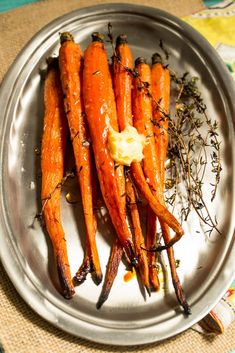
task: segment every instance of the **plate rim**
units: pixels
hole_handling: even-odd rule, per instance
[[[38,47],[37,41],[44,33],[55,32],[58,26],[67,21],[79,16],[83,18],[88,14],[93,14],[100,11],[106,12],[115,11],[121,12],[138,13],[139,15],[151,17],[156,20],[157,17],[164,17],[178,25],[178,27],[187,32],[191,32],[192,38],[200,40],[200,47],[208,50],[213,56],[212,61],[215,66],[219,65],[221,70],[220,75],[221,82],[226,82],[227,88],[233,109],[235,112],[235,106],[232,102],[232,96],[235,96],[235,91],[233,82],[223,62],[219,57],[214,48],[208,42],[208,41],[189,25],[178,18],[165,11],[152,7],[132,4],[118,3],[113,4],[111,3],[87,7],[75,10],[59,17],[50,22],[34,35],[30,41],[24,46],[15,59],[5,75],[1,84],[0,91],[0,103],[4,99],[6,87],[16,68],[22,62],[22,55],[28,52],[33,48]],[[118,338],[118,343],[116,340],[112,341],[106,339],[87,335],[86,328],[83,335],[72,332],[60,323],[56,324],[54,321],[42,314],[44,303],[47,298],[43,297],[42,294],[37,292],[38,298],[36,306],[28,302],[29,294],[35,291],[35,284],[30,280],[30,287],[26,287],[22,286],[24,275],[20,269],[21,265],[18,257],[19,255],[11,244],[11,248],[7,247],[7,241],[4,242],[4,235],[7,231],[8,225],[4,223],[5,219],[4,212],[2,208],[3,201],[1,198],[0,208],[2,211],[0,217],[0,225],[1,229],[0,236],[3,245],[0,249],[0,258],[5,269],[11,281],[21,296],[31,308],[39,314],[44,319],[48,321],[55,326],[73,335],[104,344],[121,345],[145,344],[160,341],[178,334],[187,329],[207,314],[214,306],[215,302],[212,303],[192,321],[174,332],[174,334],[163,337],[160,339],[152,338],[144,342],[124,342]],[[235,255],[235,250],[231,242],[228,247],[227,252],[229,254],[226,267],[231,266],[235,271],[235,263],[231,260]],[[11,254],[12,266],[8,265],[9,259],[4,258],[4,252],[8,250]],[[231,276],[226,278],[226,286],[229,285],[233,278],[231,270]],[[123,330],[115,329],[115,333],[120,330],[120,336],[123,340]],[[228,120],[228,124],[234,124],[235,114],[233,114],[233,121]],[[92,328],[98,327],[91,323],[85,323]],[[2,188],[2,172],[0,176],[1,190]],[[0,159],[2,164],[2,157],[3,149],[1,148],[1,154]],[[135,332],[143,331],[143,328],[139,329],[135,329]],[[63,313],[67,315],[71,320],[71,315],[67,313]],[[221,298],[225,289],[225,287],[221,292]],[[106,333],[111,330],[106,327]],[[1,126],[4,121],[0,121]],[[16,273],[14,270],[17,268]],[[231,133],[233,134],[233,128]]]

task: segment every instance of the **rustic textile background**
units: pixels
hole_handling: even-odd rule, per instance
[[[0,341],[3,346],[6,353],[43,353],[47,352],[52,353],[62,353],[66,352],[71,353],[126,352],[138,352],[155,353],[161,352],[168,353],[218,353],[229,353],[235,346],[235,322],[229,327],[223,335],[215,337],[203,336],[191,329],[167,341],[156,344],[152,344],[144,346],[123,347],[107,346],[86,341],[82,339],[76,338],[55,328],[40,317],[22,300],[11,283],[0,263]],[[102,3],[119,2],[122,1],[100,0],[93,0],[88,2],[84,0],[47,0],[22,7],[0,15],[1,50],[0,51],[0,82],[4,75],[16,56],[22,48],[34,34],[49,22],[57,17],[75,9]],[[181,17],[200,11],[203,7],[202,1],[197,0],[191,1],[177,0],[173,1],[167,0],[135,0],[134,3],[150,6],[154,6]],[[133,2],[129,0],[125,2]]]

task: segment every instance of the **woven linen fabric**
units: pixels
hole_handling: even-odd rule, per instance
[[[52,0],[48,1],[46,0],[18,8],[0,15],[0,29],[1,33],[4,37],[4,42],[8,45],[1,45],[0,56],[0,81],[1,81],[9,66],[20,51],[37,31],[54,19],[64,14],[79,8],[106,3],[120,3],[124,2],[132,4],[133,0],[128,0],[124,1],[118,0],[93,0],[89,1],[83,0],[77,1],[79,0]],[[167,11],[177,16],[185,16],[200,11],[203,7],[202,1],[196,0],[189,4],[183,0],[172,1],[168,0],[135,0],[134,3],[137,4],[157,7]]]
[[[2,266],[0,264],[0,341],[5,353],[43,353],[47,352],[52,353],[62,353],[66,352],[71,353],[126,352],[138,352],[156,353],[160,352],[169,353],[216,353],[214,352],[226,353],[230,352],[235,346],[235,322],[230,326],[223,335],[215,337],[202,335],[190,329],[183,333],[166,341],[142,346],[122,347],[103,345],[77,338],[62,331],[54,327],[38,315],[24,302],[15,289]],[[103,3],[118,2],[109,0],[105,1],[65,0],[48,0],[25,6],[0,15],[0,26],[2,42],[0,54],[0,81],[16,56],[22,48],[34,34],[53,19],[77,8]],[[201,1],[197,1],[189,2],[181,0],[172,1],[168,0],[135,0],[136,4],[158,7],[178,16],[186,16],[202,9],[203,5]]]

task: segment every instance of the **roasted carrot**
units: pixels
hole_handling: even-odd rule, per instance
[[[112,246],[110,255],[107,266],[105,278],[101,293],[98,301],[96,306],[98,310],[108,298],[110,292],[118,271],[119,265],[121,261],[123,253],[123,247],[120,242],[118,238],[115,238]],[[119,131],[118,123],[117,118],[116,105],[113,88],[112,71],[110,67],[109,76],[109,83],[108,90],[109,88],[108,97],[108,105],[110,121],[110,125],[115,131]],[[125,185],[124,166],[116,163],[115,166],[115,173],[118,186],[119,194],[121,199],[120,202],[120,207],[125,218],[126,216],[126,198]]]
[[[155,143],[152,122],[152,100],[150,95],[148,95],[141,85],[144,83],[148,88],[148,92],[151,92],[151,69],[144,58],[141,57],[135,60],[135,70],[140,75],[134,79],[133,86],[133,119],[134,125],[140,134],[143,134],[146,138],[146,142],[143,154],[144,154],[143,165],[144,174],[150,188],[154,196],[158,197],[159,180],[157,173],[157,163]],[[150,206],[148,206],[147,217],[147,234],[146,245],[148,249],[155,248],[157,243],[156,216]],[[150,289],[159,290],[160,286],[156,265],[156,253],[152,252],[148,252],[149,276],[151,287]]]
[[[86,247],[84,259],[82,264],[74,278],[75,283],[81,284],[86,279],[87,273],[91,272],[98,285],[102,280],[102,274],[96,242],[95,236],[96,236],[97,223],[94,211],[93,199],[94,187],[94,168],[92,162],[91,146],[90,145],[88,132],[86,124],[81,90],[82,82],[82,76],[83,56],[80,46],[74,42],[72,34],[65,32],[60,35],[61,45],[59,52],[59,62],[61,75],[61,79],[64,96],[64,103],[68,121],[70,133],[70,137],[73,145],[77,176],[79,181],[86,227]]]
[[[147,229],[146,244],[146,248],[149,249],[155,249],[158,241],[157,230],[157,219],[156,215],[150,207],[148,205],[147,212]],[[157,252],[154,252],[148,251],[147,255],[148,257],[149,275],[149,279],[150,285],[152,290],[158,291],[160,288],[160,283],[158,275],[158,270],[156,265],[157,259]]]
[[[117,115],[117,111],[114,93],[113,86],[112,72],[110,67],[109,73],[108,76],[109,85],[108,83],[108,108],[109,112],[110,124],[111,128],[115,130],[115,131],[119,131],[119,128]],[[125,183],[124,170],[124,166],[119,164],[115,163],[115,173],[118,185],[119,192],[121,199],[121,206],[123,215],[126,217],[126,212],[125,191]]]
[[[160,182],[159,194],[159,198],[163,205],[165,204],[164,197],[165,161],[167,153],[168,141],[168,121],[167,116],[169,113],[170,89],[170,75],[169,70],[165,67],[163,65],[158,54],[154,54],[152,58],[152,68],[151,72],[152,92],[153,102],[152,100],[153,110],[153,128],[155,139],[157,158],[157,171]],[[171,276],[177,299],[184,309],[186,314],[190,314],[190,309],[185,297],[176,269],[176,266],[173,247],[167,248],[167,253],[171,271]],[[170,233],[168,225],[161,221],[162,235],[166,245],[170,240]]]
[[[170,89],[170,74],[168,69],[164,67],[162,63],[158,61],[161,60],[158,54],[154,54],[152,58],[152,68],[151,72],[152,82],[153,109],[153,126],[156,143],[156,148],[158,156],[157,160],[159,165],[158,167],[159,171],[159,179],[164,181],[165,173],[165,162],[167,153],[168,143],[168,121],[167,116],[169,113]],[[161,195],[164,190],[164,184],[161,183]]]
[[[110,114],[108,106],[110,85],[109,70],[107,55],[104,46],[103,40],[97,32],[92,35],[92,42],[85,51],[84,59],[83,82],[83,86],[85,109],[91,135],[95,159],[96,166],[102,194],[113,224],[119,238],[120,242],[125,250],[127,257],[133,265],[137,263],[133,246],[132,238],[121,204],[121,199],[118,185],[115,174],[115,165],[108,148],[108,135],[110,127]]]
[[[157,251],[161,251],[165,250],[169,248],[177,242],[182,236],[184,232],[180,224],[173,215],[169,212],[165,206],[161,204],[159,200],[153,195],[151,190],[149,186],[146,182],[144,174],[141,166],[139,163],[133,162],[130,167],[133,179],[136,185],[142,194],[148,202],[149,205],[152,209],[159,219],[168,224],[175,232],[175,234],[169,241],[166,245],[160,246],[157,247]]]
[[[45,82],[44,93],[44,103],[45,107],[44,120],[44,125],[42,141],[41,158],[42,184],[41,195],[43,214],[47,231],[50,237],[53,247],[57,265],[58,276],[64,297],[68,299],[72,297],[75,292],[71,276],[64,231],[61,223],[60,206],[60,201],[61,187],[64,170],[64,161],[67,133],[67,124],[63,104],[63,94],[59,76],[58,61],[53,66],[49,66]]]
[[[120,242],[118,238],[115,238],[114,242],[112,246],[110,255],[105,276],[104,284],[102,288],[101,295],[100,293],[99,299],[96,305],[97,309],[100,309],[101,307],[108,298],[110,292],[114,281],[117,275],[119,266],[123,255],[123,247]]]
[[[133,125],[132,112],[132,76],[131,71],[133,68],[133,60],[131,51],[127,41],[127,36],[122,34],[117,37],[115,50],[116,54],[113,58],[114,84],[114,89],[117,107],[118,121],[119,127],[122,132],[128,125]],[[133,234],[135,249],[139,264],[139,272],[143,283],[148,293],[150,293],[149,288],[148,271],[147,258],[146,253],[142,248],[144,245],[144,239],[140,222],[135,193],[130,178],[127,177],[126,184],[126,193],[128,200],[128,207],[133,227]]]
[[[138,272],[141,278],[141,280],[145,287],[149,295],[151,294],[150,290],[149,275],[149,270],[147,257],[146,252],[143,248],[145,245],[145,241],[142,230],[137,202],[134,188],[131,180],[127,175],[126,182],[126,189],[127,201],[127,205],[130,211],[130,215],[132,223],[133,231],[133,236],[136,254],[139,263]]]
[[[127,69],[133,70],[133,63],[132,54],[127,42],[127,36],[123,35],[117,36],[116,47],[116,56],[113,57],[113,65],[114,87],[115,96],[117,107],[118,122],[120,131],[124,130],[128,125],[133,125],[132,112],[132,100],[131,96],[132,92],[132,74]]]
[[[132,163],[131,165],[132,175],[136,184],[148,202],[149,205],[155,213],[159,218],[161,220],[168,224],[175,232],[175,236],[171,239],[167,245],[158,248],[159,251],[166,249],[171,246],[180,239],[184,232],[180,224],[177,220],[167,209],[164,205],[162,205],[157,196],[152,193],[155,191],[153,183],[152,185],[150,179],[147,185],[145,177],[140,165],[137,163]],[[142,80],[137,76],[135,87],[137,97],[140,93],[144,98],[141,104],[143,103],[144,107],[143,115],[146,116],[148,114],[145,110],[145,103],[149,101],[149,91],[145,89],[147,88],[149,83],[144,84]],[[138,106],[135,107],[135,101],[133,105],[135,119],[135,125],[137,129],[140,133],[145,133],[145,127],[147,134],[148,138],[153,138],[151,131],[149,131],[151,125],[142,126],[142,119],[139,119],[138,110]],[[151,151],[153,148],[152,144],[148,147]]]

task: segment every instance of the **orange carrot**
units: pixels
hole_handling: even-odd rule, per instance
[[[175,231],[175,235],[171,238],[167,244],[162,246],[158,246],[157,251],[165,250],[169,248],[177,242],[182,236],[184,232],[180,224],[173,215],[169,212],[165,206],[161,204],[158,198],[154,197],[151,190],[149,186],[146,182],[145,177],[140,164],[135,162],[131,163],[131,171],[133,179],[137,187],[138,187],[142,194],[148,202],[149,205],[160,220],[166,223]]]
[[[97,309],[100,309],[101,307],[108,298],[110,292],[114,281],[117,275],[118,269],[122,258],[123,252],[123,247],[120,242],[118,238],[115,238],[114,242],[112,246],[110,255],[107,268],[103,287],[98,301],[96,305]]]
[[[110,292],[118,271],[119,265],[121,261],[123,253],[123,248],[118,238],[116,238],[112,246],[110,255],[107,266],[105,278],[101,293],[98,301],[96,306],[99,310],[101,307],[108,298]],[[117,118],[116,105],[113,88],[112,77],[111,69],[110,68],[108,81],[109,79],[108,105],[110,121],[110,125],[115,131],[119,131]],[[126,218],[126,208],[125,185],[124,166],[115,164],[115,173],[118,186],[119,194],[121,199],[120,202],[121,211]]]
[[[71,298],[75,292],[71,276],[64,231],[61,223],[60,206],[61,185],[64,171],[64,160],[66,144],[67,130],[67,124],[63,106],[63,95],[59,75],[57,62],[54,67],[49,67],[45,82],[44,95],[44,103],[45,107],[44,120],[44,126],[42,142],[41,159],[42,181],[41,197],[42,201],[42,209],[46,227],[52,243],[56,260],[58,275],[63,294],[65,298]]]
[[[73,146],[77,176],[79,180],[86,227],[86,247],[84,259],[82,264],[74,278],[75,282],[79,284],[83,282],[86,278],[87,273],[92,272],[96,282],[98,285],[102,280],[102,275],[95,237],[97,225],[94,209],[93,199],[94,187],[94,172],[92,162],[91,148],[84,113],[81,89],[82,69],[83,62],[82,53],[80,46],[74,42],[72,35],[67,32],[61,33],[61,45],[59,53],[59,61],[64,98],[64,102],[70,131],[70,136]]]
[[[143,81],[148,89],[148,92],[151,92],[151,69],[144,58],[138,58],[135,63],[135,70],[140,75],[134,79],[133,90],[133,117],[134,125],[140,134],[143,134],[146,138],[146,142],[144,150],[143,168],[146,179],[151,190],[154,196],[158,197],[159,180],[157,173],[157,164],[155,142],[152,124],[152,100],[150,96],[146,94],[146,92],[142,86]],[[157,240],[156,223],[156,215],[148,205],[147,218],[147,237],[146,246],[150,249],[156,247]],[[152,252],[148,252],[149,274],[149,278],[152,289],[159,290],[160,284],[156,267],[156,253]]]
[[[114,89],[116,100],[119,126],[120,130],[124,130],[129,125],[133,125],[132,116],[132,76],[130,71],[133,67],[132,53],[127,43],[127,39],[126,35],[121,35],[117,37],[116,46],[116,55],[113,60],[114,76]],[[149,288],[148,272],[147,257],[141,246],[144,246],[144,239],[141,227],[135,193],[131,181],[128,177],[126,183],[126,193],[128,200],[128,206],[133,226],[133,233],[135,249],[139,264],[139,272],[143,283],[148,293],[150,293]]]
[[[157,219],[156,215],[150,207],[148,205],[147,214],[147,229],[146,244],[146,248],[149,249],[155,249],[158,241],[157,232]],[[149,274],[149,280],[151,287],[152,290],[158,291],[160,288],[160,283],[158,275],[158,272],[156,264],[157,259],[156,257],[157,253],[155,252],[148,251],[147,256],[148,256]]]
[[[151,73],[152,79],[152,85],[153,107],[153,127],[155,136],[156,144],[157,157],[159,173],[159,179],[164,181],[165,173],[165,163],[167,151],[168,143],[168,120],[166,117],[169,113],[170,89],[170,75],[169,70],[162,65],[159,61],[159,55],[154,54],[152,58],[152,62],[153,64]],[[161,183],[161,194],[163,195],[164,188],[164,184]]]
[[[164,196],[165,161],[167,153],[168,141],[168,121],[167,116],[169,113],[170,89],[170,74],[168,69],[164,67],[161,61],[159,62],[160,58],[158,54],[154,54],[152,58],[152,66],[151,77],[152,81],[153,111],[153,129],[156,143],[157,163],[158,161],[157,170],[158,176],[160,180],[159,197],[160,201],[165,205]],[[172,280],[176,295],[179,302],[182,306],[186,314],[190,314],[190,309],[185,297],[176,269],[173,247],[167,249],[167,253],[171,271]],[[170,233],[168,225],[161,221],[162,235],[166,245],[170,240]]]
[[[145,245],[145,240],[142,231],[139,214],[136,197],[132,182],[129,177],[126,177],[126,189],[127,201],[127,205],[129,209],[133,228],[133,232],[134,236],[133,236],[136,254],[138,260],[139,266],[138,268],[142,283],[143,283],[149,295],[151,294],[150,290],[149,275],[149,270],[147,257],[146,252],[143,248]]]
[[[96,166],[102,194],[113,224],[115,228],[121,244],[125,250],[127,256],[131,263],[136,264],[136,260],[130,231],[128,227],[126,219],[122,209],[118,184],[115,175],[115,165],[108,148],[108,134],[110,126],[110,114],[108,106],[110,85],[108,61],[102,38],[98,33],[94,33],[92,42],[85,51],[84,59],[83,86],[85,109],[91,135],[95,159]]]
[[[118,120],[117,115],[117,111],[114,93],[113,87],[112,76],[111,70],[109,70],[108,81],[109,81],[108,88],[109,89],[108,94],[108,106],[110,121],[110,125],[115,131],[119,131]],[[126,217],[126,211],[125,190],[125,183],[124,170],[124,166],[119,164],[115,163],[115,172],[119,190],[120,198],[121,196],[121,201],[122,212]]]
[[[124,130],[128,125],[133,125],[132,112],[131,94],[132,90],[132,74],[127,69],[132,70],[133,66],[133,62],[132,55],[130,48],[127,43],[127,38],[125,35],[121,35],[117,37],[116,50],[116,57],[113,58],[114,82],[114,89],[117,107],[118,122],[120,130]]]

